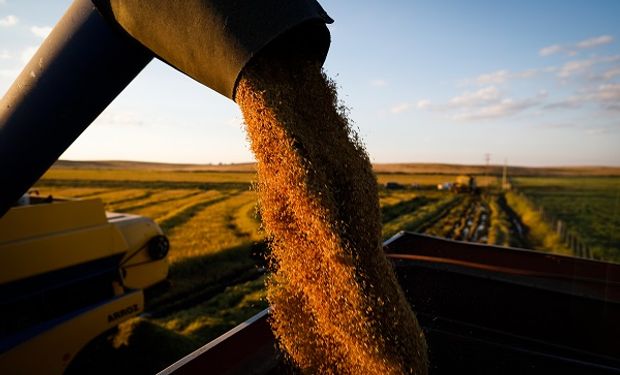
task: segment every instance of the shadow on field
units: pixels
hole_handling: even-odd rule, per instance
[[[179,260],[170,265],[169,286],[164,292],[159,287],[146,292],[146,305],[144,314],[121,324],[118,328],[93,340],[72,362],[65,374],[153,374],[266,308],[263,272],[259,271],[251,255],[252,243],[243,244],[213,253]]]
[[[406,203],[403,207],[397,207],[394,213],[388,211],[389,215],[399,214],[388,221],[384,220],[382,234],[384,241],[402,230],[422,233],[450,212],[449,211],[461,202],[462,197],[458,195],[454,195],[450,194],[441,199],[426,199],[415,202]],[[409,212],[406,212],[407,205],[416,207]]]
[[[70,187],[74,188],[83,187],[108,188],[146,189],[191,189],[212,190],[222,190],[231,189],[247,190],[251,187],[251,182],[189,182],[167,181],[139,181],[117,180],[87,180],[49,179],[37,181],[36,187]]]
[[[118,329],[97,338],[84,348],[70,364],[64,375],[93,374],[153,374],[179,359],[199,346],[195,341],[141,318],[137,318],[122,324]]]
[[[160,317],[191,306],[221,292],[228,286],[255,279],[262,275],[250,253],[251,244],[247,243],[242,245],[233,247],[213,253],[179,260],[171,264],[168,279],[171,287],[162,294],[154,296],[147,294],[147,302],[146,309],[151,316]]]
[[[144,200],[151,197],[153,195],[153,191],[149,190],[147,190],[141,194],[133,197],[118,199],[119,200],[114,200],[107,202],[106,201],[107,205],[116,205],[133,202]]]
[[[508,246],[516,248],[523,248],[528,249],[533,247],[528,238],[529,229],[521,220],[519,216],[510,206],[507,202],[504,194],[499,194],[497,200],[499,206],[507,216],[509,222],[507,236],[508,237],[506,241]]]
[[[230,194],[225,195],[221,197],[197,203],[189,206],[183,209],[170,218],[166,219],[159,223],[160,228],[165,232],[163,233],[168,233],[174,228],[182,225],[187,222],[202,210],[212,205],[222,202],[231,198],[241,193],[243,191],[237,191]]]
[[[382,218],[382,222],[385,223],[394,219],[402,215],[413,212],[420,207],[433,201],[435,201],[424,196],[417,196],[412,199],[407,200],[396,203],[397,204],[383,206],[381,209]]]
[[[185,195],[177,196],[169,198],[159,200],[155,199],[139,204],[133,206],[123,207],[123,211],[130,212],[149,207],[155,206],[160,204],[174,201],[178,201],[192,197],[197,195],[201,193],[200,191],[195,191]],[[142,200],[140,199],[126,199],[122,200],[109,202],[110,205],[130,202]],[[152,190],[144,194],[145,196],[143,199],[154,195]]]

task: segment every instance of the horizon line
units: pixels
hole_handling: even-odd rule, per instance
[[[154,164],[194,166],[243,165],[247,165],[256,164],[256,161],[230,162],[215,162],[201,163],[179,162],[155,161],[135,160],[113,159],[58,159],[57,162],[71,162],[118,163],[131,163]],[[408,161],[406,162],[371,162],[372,165],[436,165],[474,167],[503,167],[504,163],[498,164],[470,164],[454,162],[428,162]],[[544,165],[513,164],[507,163],[506,167],[539,168],[543,169],[548,168],[620,168],[620,164],[613,165],[601,164],[566,164]]]

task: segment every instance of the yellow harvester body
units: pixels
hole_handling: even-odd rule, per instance
[[[474,176],[466,175],[460,175],[456,177],[456,180],[453,186],[453,190],[460,192],[476,192],[477,188],[476,180]]]
[[[106,213],[100,200],[47,200],[32,198],[32,203],[14,207],[0,219],[0,263],[3,269],[0,278],[0,374],[62,374],[76,354],[92,339],[143,311],[144,307],[144,289],[165,280],[168,270],[167,254],[168,242],[158,225],[148,218],[134,215]]]

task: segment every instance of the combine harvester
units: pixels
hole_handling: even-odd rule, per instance
[[[64,200],[24,196],[21,204],[10,209],[0,220],[0,309],[2,316],[0,323],[0,374],[62,374],[71,361],[90,341],[144,310],[144,290],[166,279],[168,268],[167,256],[170,244],[159,227],[152,220],[135,215],[106,213],[100,200]]]
[[[477,185],[475,176],[465,175],[460,175],[456,177],[456,181],[453,185],[453,190],[457,192],[479,193],[480,191]]]
[[[0,198],[0,302],[3,316],[0,343],[0,374],[61,374],[82,347],[96,335],[143,311],[143,289],[163,280],[167,271],[167,242],[154,222],[138,216],[107,214],[98,201],[48,201],[16,206],[17,202],[62,153],[155,56],[202,83],[234,100],[236,83],[244,67],[260,52],[304,55],[322,63],[329,47],[329,33],[324,23],[333,22],[314,0],[219,1],[215,0],[187,0],[182,3],[160,0],[76,0],[4,97],[0,106],[0,174],[4,176]],[[432,374],[535,374],[603,374],[620,372],[620,265],[529,251],[449,241],[403,232],[384,244],[404,289],[425,330],[429,344]],[[267,321],[267,310],[169,367],[161,374],[276,374],[283,366]]]

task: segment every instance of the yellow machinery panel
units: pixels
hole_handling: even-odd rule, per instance
[[[87,199],[83,200],[56,200],[48,203],[17,206],[10,209],[4,216],[0,217],[0,244],[23,239],[30,239],[52,233],[56,233],[107,224],[105,213],[102,202],[97,199]]]
[[[13,207],[0,220],[0,308],[3,318],[0,322],[0,374],[62,374],[79,351],[92,340],[125,320],[142,312],[144,308],[144,290],[166,279],[168,271],[168,241],[157,224],[148,218],[130,214],[106,213],[101,200],[42,200],[32,199],[30,204]]]
[[[106,220],[102,203],[98,200],[86,200],[84,201],[62,201],[44,204],[37,204],[13,208],[0,219],[0,264],[7,265],[0,274],[0,284],[59,269],[127,251],[127,245],[120,231]]]
[[[143,311],[144,305],[142,290],[137,290],[109,301],[105,301],[98,305],[60,323],[24,342],[7,352],[0,355],[0,372],[4,375],[28,375],[37,374],[60,375],[64,372],[70,362],[87,343],[95,337]]]

